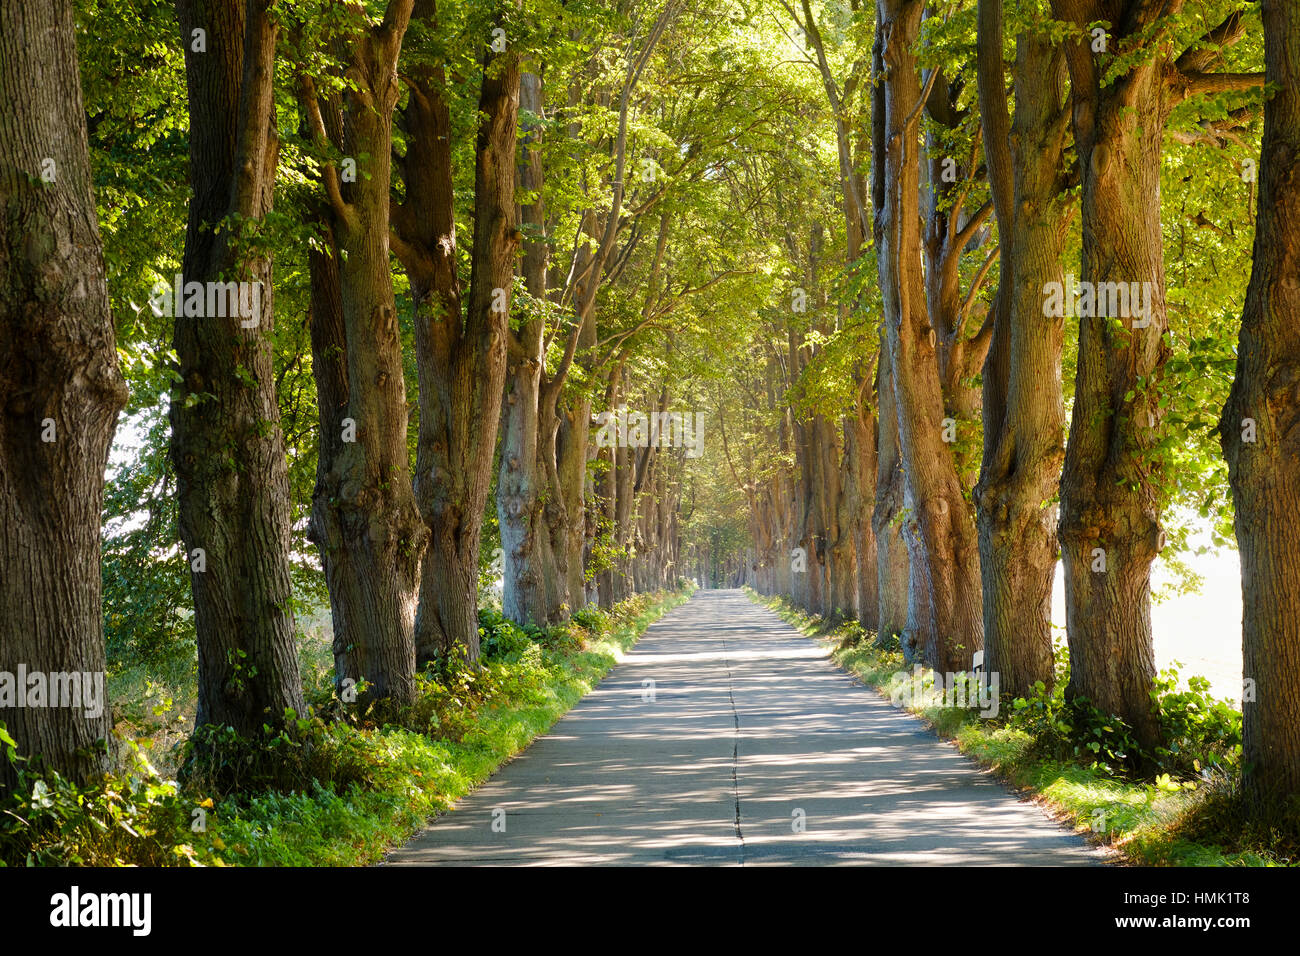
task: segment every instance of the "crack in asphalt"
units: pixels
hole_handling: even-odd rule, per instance
[[[727,653],[725,635],[721,639],[723,647],[723,661],[727,671],[728,681],[728,692],[733,714],[734,731],[733,742],[732,769],[733,792],[735,809],[734,825],[739,845],[740,855],[739,864],[744,867],[745,855],[745,846],[741,823],[741,810],[738,780],[738,745],[740,737],[740,725],[734,695],[734,688],[730,663]]]

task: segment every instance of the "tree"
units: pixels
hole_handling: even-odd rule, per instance
[[[414,627],[418,573],[429,535],[412,491],[407,443],[407,416],[402,351],[389,257],[390,180],[393,114],[401,93],[396,68],[413,0],[389,0],[381,23],[372,24],[360,7],[342,8],[343,27],[334,42],[342,52],[342,80],[318,96],[314,77],[302,75],[301,104],[317,146],[334,151],[322,168],[329,256],[317,258],[320,294],[330,291],[327,301],[313,304],[313,352],[318,365],[330,371],[320,411],[323,438],[311,519],[311,534],[321,553],[332,607],[337,681],[343,691],[363,681],[369,686],[363,699],[385,699],[398,706],[413,700],[415,660]]]
[[[878,0],[878,29],[882,38],[884,130],[883,153],[873,158],[883,168],[884,200],[877,214],[881,221],[878,260],[903,474],[904,508],[908,510],[910,573],[905,648],[941,672],[968,670],[974,652],[981,648],[982,618],[976,533],[952,454],[944,441],[945,397],[940,378],[938,312],[927,309],[926,278],[921,266],[919,152],[915,125],[925,102],[917,71],[916,50],[924,4],[918,0]],[[970,237],[967,224],[959,236],[947,235],[944,246],[958,255]],[[950,349],[961,334],[960,320],[943,330],[945,349]],[[946,253],[941,259],[946,268],[951,261]]]
[[[1071,673],[1067,693],[1129,723],[1141,744],[1153,749],[1160,735],[1150,696],[1155,674],[1150,615],[1150,568],[1166,541],[1162,523],[1161,388],[1169,355],[1160,176],[1163,135],[1172,108],[1193,95],[1251,88],[1259,79],[1249,75],[1208,72],[1221,50],[1244,36],[1244,22],[1236,9],[1180,54],[1161,30],[1183,12],[1184,0],[1051,0],[1054,15],[1074,28],[1065,50],[1071,81],[1073,130],[1081,178],[1082,255],[1078,358],[1074,405],[1061,482],[1060,539],[1064,564]],[[1044,314],[1051,314],[1074,290],[1045,291]]]
[[[106,665],[102,620],[99,531],[105,467],[116,419],[128,396],[118,364],[90,173],[87,130],[74,35],[73,5],[65,0],[33,5],[6,0],[0,4],[0,517],[0,671],[7,676],[73,674],[89,693],[96,681],[102,693]],[[16,708],[7,700],[0,715],[19,752],[81,783],[110,766],[111,713],[101,692],[98,708],[84,695],[48,706]],[[0,762],[0,789],[13,786],[14,767]],[[26,682],[12,690],[27,694]]]
[[[634,23],[625,48],[621,85],[617,88],[617,125],[609,139],[610,166],[589,187],[585,180],[578,225],[580,239],[573,251],[566,282],[557,297],[572,313],[563,354],[554,373],[545,379],[538,406],[555,425],[555,468],[547,494],[554,503],[548,515],[557,570],[568,578],[565,585],[571,612],[586,602],[585,568],[595,521],[588,518],[588,461],[591,456],[589,438],[592,410],[591,395],[579,389],[566,396],[562,391],[576,364],[586,378],[594,375],[599,363],[596,307],[599,293],[626,263],[626,253],[635,247],[635,235],[619,250],[618,239],[661,199],[665,186],[657,184],[639,210],[625,212],[625,201],[631,195],[628,148],[634,95],[662,37],[682,9],[679,0],[667,0],[643,34],[638,29],[640,17]],[[602,78],[592,98],[608,104],[615,95]],[[601,122],[596,135],[605,140],[605,125]],[[683,166],[695,159],[689,152],[681,161]]]
[[[455,270],[455,225],[448,118],[439,67],[416,69],[406,119],[412,141],[403,165],[408,191],[395,222],[395,247],[411,278],[416,310],[416,356],[420,382],[420,413],[416,489],[420,509],[433,537],[423,568],[415,627],[417,659],[426,661],[461,648],[469,660],[478,659],[477,584],[481,527],[489,490],[505,380],[507,336],[515,253],[520,241],[514,202],[520,67],[505,15],[514,5],[497,5],[506,50],[494,51],[492,36],[482,37],[483,69],[475,150],[474,221],[469,288],[462,320],[461,294]],[[431,3],[420,11],[423,19],[435,15]]]
[[[182,302],[173,302],[178,379],[171,402],[172,458],[178,482],[179,522],[193,594],[199,673],[197,724],[227,725],[245,734],[282,722],[287,712],[304,713],[291,600],[287,464],[269,340],[273,330],[271,264],[261,226],[271,208],[279,145],[274,116],[273,88],[277,31],[267,3],[241,0],[177,0],[177,13],[185,51],[190,123],[190,203],[182,275],[172,295],[196,282],[204,291],[195,311],[187,291]]]
[[[1061,260],[1069,222],[1068,201],[1062,195],[1069,176],[1064,154],[1068,139],[1063,54],[1039,28],[1027,28],[1016,37],[1014,122],[1009,114],[1003,75],[1002,0],[979,0],[979,87],[984,145],[999,231],[1000,275],[993,311],[994,326],[983,378],[984,453],[976,498],[981,562],[986,673],[998,673],[1001,690],[1016,696],[1031,695],[1035,682],[1055,683],[1050,611],[1057,553],[1055,497],[1063,455],[1064,415],[1061,393],[1061,359],[1064,318],[1042,316],[1042,289],[1062,281]]]
[[[525,289],[531,299],[529,311],[518,331],[508,333],[508,394],[503,412],[497,502],[504,572],[503,611],[508,618],[520,623],[544,626],[562,619],[571,602],[564,565],[569,553],[564,536],[569,522],[582,516],[568,516],[562,495],[544,493],[548,486],[559,489],[556,439],[558,435],[557,402],[563,382],[546,374],[549,254],[541,140],[544,118],[543,83],[539,72],[527,72],[521,80],[521,108],[528,116],[527,139],[520,151],[518,167],[520,191],[530,198],[521,203],[521,225],[527,229],[521,265]]]
[[[1265,105],[1257,220],[1252,269],[1241,326],[1235,380],[1220,423],[1222,447],[1228,461],[1242,565],[1244,676],[1255,685],[1243,698],[1243,790],[1256,810],[1278,810],[1300,797],[1300,633],[1300,620],[1293,607],[1300,584],[1300,319],[1300,241],[1294,226],[1300,219],[1300,6],[1280,0],[1263,0],[1266,81],[1277,88]]]
[[[623,343],[666,321],[684,297],[701,292],[708,282],[669,292],[660,270],[668,237],[667,202],[679,183],[691,184],[703,168],[699,109],[694,100],[649,84],[660,41],[682,11],[679,2],[660,6],[647,30],[639,25],[656,3],[634,16],[626,35],[615,35],[626,59],[611,69],[604,48],[613,41],[600,18],[589,18],[567,32],[581,55],[579,68],[567,71],[559,53],[534,56],[523,82],[524,110],[530,116],[527,145],[519,157],[524,243],[521,271],[529,303],[523,321],[510,333],[508,398],[502,419],[502,450],[497,489],[505,575],[504,613],[522,623],[541,624],[561,619],[587,601],[589,556],[602,521],[616,534],[634,534],[632,526],[619,524],[618,467],[605,469],[601,496],[588,469],[592,458],[618,460],[618,449],[593,449],[588,439],[594,394],[601,385],[613,390]],[[622,328],[597,316],[599,301],[627,270],[638,248],[646,249],[651,262],[641,315]],[[616,567],[601,569],[600,601],[616,600],[622,586]],[[638,97],[679,121],[675,129],[635,110]],[[691,144],[681,155],[660,150],[666,138]],[[575,234],[570,249],[552,248],[560,235]],[[543,136],[548,128],[568,135]],[[657,174],[651,157],[660,156]],[[543,83],[543,73],[558,79]],[[644,223],[660,223],[655,232]]]
[[[825,604],[829,611],[853,610],[864,625],[876,630],[879,618],[876,540],[869,516],[874,503],[876,479],[875,412],[866,400],[876,364],[875,356],[868,356],[855,371],[857,382],[850,415],[843,422],[838,474],[827,467],[828,492],[823,520],[828,536],[827,594]],[[845,232],[845,272],[851,274],[862,256],[870,219],[863,165],[871,143],[870,128],[859,115],[860,90],[870,71],[870,60],[856,44],[849,43],[851,64],[841,87],[834,74],[823,35],[808,0],[802,0],[799,12],[783,0],[783,4],[812,44],[808,58],[815,62],[825,91],[835,134],[841,203]],[[836,327],[843,328],[849,321],[851,302],[840,301]],[[823,455],[835,457],[827,436],[831,424],[825,421],[820,428]],[[851,13],[859,13],[858,0],[851,0]]]
[[[877,414],[877,462],[875,498],[871,519],[877,550],[878,600],[877,645],[884,647],[906,628],[908,583],[910,575],[909,558],[902,532],[903,480],[899,444],[898,414],[894,388],[893,362],[883,321],[878,335],[876,379],[873,384]],[[882,247],[884,219],[881,215],[886,200],[886,119],[884,46],[885,40],[878,15],[872,54],[871,146],[872,162],[872,234],[878,257]]]

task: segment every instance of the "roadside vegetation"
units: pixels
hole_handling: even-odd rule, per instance
[[[588,605],[568,622],[543,629],[519,627],[491,608],[480,612],[481,666],[442,661],[419,673],[416,704],[385,722],[341,702],[326,679],[307,691],[309,712],[251,740],[225,728],[203,728],[189,741],[183,729],[193,721],[174,704],[183,691],[147,679],[155,705],[148,712],[118,715],[116,726],[122,749],[121,769],[96,783],[78,787],[53,771],[38,773],[27,768],[0,726],[0,758],[15,762],[23,783],[0,806],[0,865],[200,865],[237,866],[362,865],[373,863],[479,784],[550,726],[598,683],[655,619],[690,597],[691,588],[633,596],[607,611]],[[322,647],[304,640],[304,654],[321,653]]]

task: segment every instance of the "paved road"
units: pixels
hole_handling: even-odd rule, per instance
[[[623,662],[547,734],[386,861],[390,865],[473,864],[741,864],[1086,865],[1100,863],[1100,855],[1031,805],[1016,799],[950,746],[925,731],[920,723],[844,673],[829,660],[825,649],[737,591],[704,591],[651,626]]]

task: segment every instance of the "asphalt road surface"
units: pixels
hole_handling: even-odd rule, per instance
[[[1032,803],[1022,802],[913,718],[833,665],[823,644],[810,640],[738,591],[702,591],[651,626],[621,664],[547,733],[386,861],[387,865],[761,865],[1097,865],[1103,858],[1080,837],[1060,827]]]

